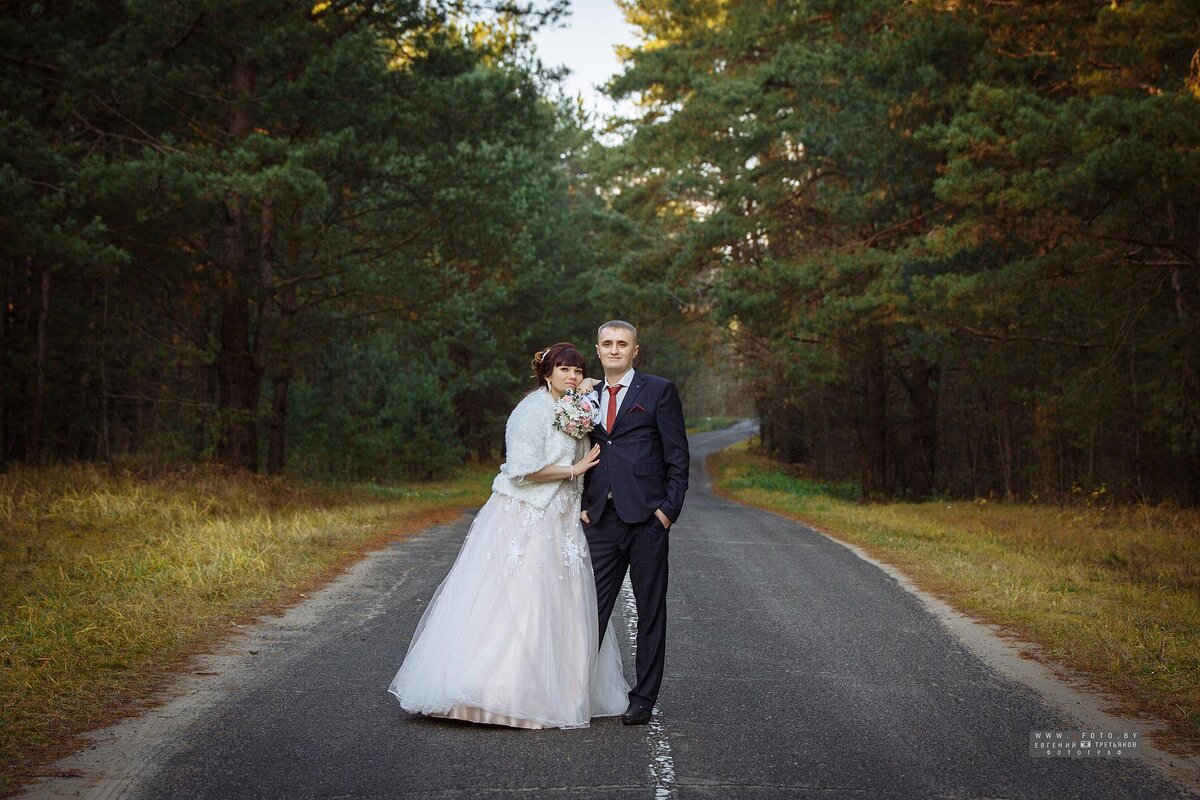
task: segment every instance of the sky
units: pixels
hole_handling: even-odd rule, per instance
[[[558,27],[541,30],[534,37],[535,46],[543,62],[549,67],[566,66],[572,71],[564,80],[565,92],[572,97],[582,94],[586,106],[593,111],[603,114],[613,113],[613,104],[593,87],[606,81],[621,69],[613,47],[619,44],[633,44],[637,42],[636,29],[626,23],[620,10],[612,0],[571,0],[571,14],[559,22]]]

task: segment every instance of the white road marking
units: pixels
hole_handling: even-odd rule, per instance
[[[670,800],[677,796],[675,784],[675,772],[670,743],[659,714],[655,713],[647,727],[647,743],[649,754],[648,772],[654,787],[656,800]],[[636,651],[637,627],[637,611],[630,581],[627,573],[621,591],[622,604],[632,653]]]

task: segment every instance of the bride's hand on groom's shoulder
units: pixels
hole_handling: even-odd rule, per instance
[[[599,379],[593,378],[584,378],[579,387],[582,394],[591,393],[600,382]]]

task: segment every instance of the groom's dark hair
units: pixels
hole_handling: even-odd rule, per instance
[[[634,344],[637,340],[637,330],[635,326],[628,322],[623,320],[611,320],[604,323],[597,328],[597,342],[599,342],[602,331],[606,328],[614,328],[628,331],[632,336]]]

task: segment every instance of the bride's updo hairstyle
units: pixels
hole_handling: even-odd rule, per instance
[[[578,367],[586,371],[586,364],[580,352],[570,342],[561,342],[536,352],[531,360],[532,376],[538,380],[540,389],[548,389],[546,382],[556,366],[563,365]]]

